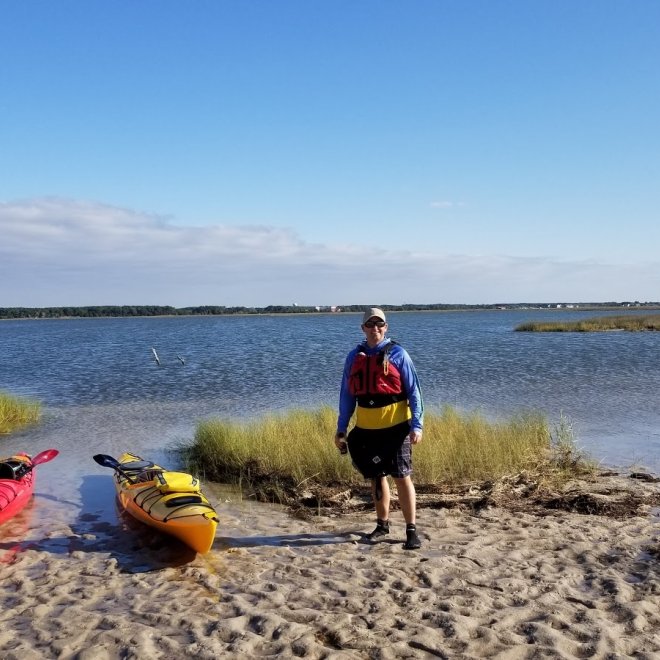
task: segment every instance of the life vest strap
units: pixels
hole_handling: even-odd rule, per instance
[[[398,394],[373,394],[361,395],[357,397],[357,405],[364,408],[381,408],[407,399],[406,393],[400,393]]]

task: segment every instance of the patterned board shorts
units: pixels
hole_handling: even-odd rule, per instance
[[[396,478],[401,478],[412,474],[412,460],[411,445],[408,436],[410,429],[409,423],[405,422],[387,429],[369,430],[356,427],[350,432],[347,438],[348,449],[354,466],[366,478],[371,479],[381,476],[389,475]]]

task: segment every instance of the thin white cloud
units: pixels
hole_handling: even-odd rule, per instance
[[[439,208],[443,209],[450,208],[462,207],[466,206],[465,202],[460,201],[456,202],[447,200],[442,200],[440,201],[433,201],[429,204],[433,208]]]
[[[480,256],[414,252],[392,243],[392,248],[372,247],[369,243],[311,244],[290,230],[264,226],[178,226],[160,217],[97,203],[51,198],[0,203],[0,307],[113,304],[228,305],[262,306],[273,304],[361,304],[370,300],[427,303],[441,302],[462,303],[627,300],[652,300],[660,297],[660,269],[657,264],[618,266],[588,262],[569,262],[540,257],[523,259],[497,255]]]

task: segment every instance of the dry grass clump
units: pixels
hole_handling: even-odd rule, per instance
[[[244,484],[252,490],[269,481],[269,492],[273,492],[272,483],[279,483],[283,489],[293,490],[312,484],[349,487],[366,483],[360,474],[353,468],[349,457],[340,455],[333,442],[336,425],[336,412],[328,406],[316,411],[294,410],[282,415],[272,415],[246,422],[215,419],[198,424],[193,445],[185,450],[190,466],[205,478],[223,482]],[[413,449],[414,479],[417,485],[457,484],[488,479],[493,480],[525,470],[557,475],[581,469],[585,460],[575,450],[570,427],[566,426],[558,433],[552,434],[543,415],[527,412],[505,421],[492,422],[477,413],[461,414],[451,407],[444,407],[441,412],[426,411],[423,441]]]
[[[252,421],[244,422],[217,419],[204,421],[198,424],[193,446],[186,450],[187,457],[194,467],[208,478],[229,483],[254,483],[264,479],[279,480],[295,486],[312,479],[322,483],[351,483],[359,480],[349,461],[339,454],[332,440],[336,429],[336,412],[329,407],[324,407],[316,411],[293,410],[283,415],[269,415]]]
[[[540,332],[591,332],[623,330],[628,331],[655,331],[660,330],[660,315],[625,315],[597,317],[575,321],[541,322],[528,322],[521,324],[514,329],[517,331]]]
[[[4,392],[0,391],[0,433],[9,433],[23,426],[35,423],[39,420],[41,412],[39,403],[26,399],[12,396]]]
[[[414,460],[415,482],[421,484],[454,484],[487,479],[496,479],[506,474],[516,473],[537,466],[548,459],[551,445],[551,437],[546,420],[542,415],[531,413],[517,415],[505,421],[493,422],[486,419],[478,412],[461,414],[447,405],[440,414],[426,413],[425,419],[423,442],[414,448]]]

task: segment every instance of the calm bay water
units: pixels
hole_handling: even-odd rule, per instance
[[[98,468],[89,459],[98,452],[116,455],[128,448],[161,461],[170,447],[191,440],[197,420],[211,416],[243,418],[297,406],[336,405],[344,355],[362,338],[357,314],[315,315],[1,321],[0,326],[0,389],[42,400],[45,417],[40,425],[0,439],[0,453],[56,447],[62,452],[57,473],[94,473]],[[517,333],[512,330],[520,321],[594,316],[593,312],[527,310],[519,311],[391,313],[389,334],[405,346],[417,365],[427,409],[449,404],[464,410],[479,410],[489,417],[503,418],[525,409],[542,410],[554,424],[562,413],[573,423],[579,445],[605,464],[618,466],[639,465],[660,472],[660,374],[659,363],[660,333]],[[160,367],[153,358],[152,346],[159,352]]]

